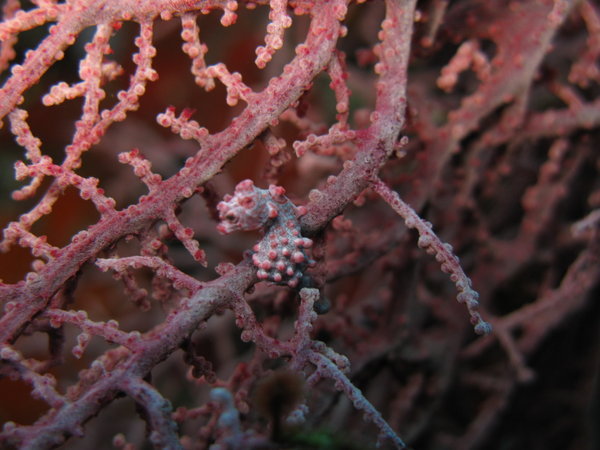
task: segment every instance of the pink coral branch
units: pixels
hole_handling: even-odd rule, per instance
[[[193,111],[189,110],[182,111],[178,118],[175,115],[175,108],[171,107],[167,109],[165,113],[162,113],[157,116],[157,121],[161,126],[170,128],[172,132],[180,135],[182,139],[194,139],[198,144],[202,145],[206,144],[206,138],[209,133],[207,129],[201,126],[195,121],[190,119]]]
[[[44,317],[50,318],[50,325],[56,329],[66,322],[76,326],[89,336],[93,335],[102,337],[108,342],[122,345],[134,351],[140,342],[140,333],[136,331],[127,333],[119,330],[117,321],[113,320],[106,322],[95,322],[88,319],[86,311],[66,311],[55,309],[49,309],[44,313]],[[84,349],[83,346],[78,350],[73,352],[80,357]]]
[[[322,12],[327,9],[335,7],[339,1],[316,8],[306,44],[298,56],[287,65],[283,75],[261,92],[260,101],[250,104],[227,129],[208,138],[205,145],[196,156],[187,162],[185,167],[176,176],[164,181],[161,196],[151,195],[144,199],[144,205],[133,205],[115,215],[104,218],[89,229],[74,236],[72,243],[61,251],[61,256],[55,263],[44,268],[36,283],[3,288],[0,294],[5,298],[20,298],[23,306],[4,315],[0,321],[0,338],[6,339],[17,331],[36,313],[44,307],[47,298],[53,293],[89,259],[121,236],[133,233],[157,218],[166,216],[171,209],[171,205],[176,204],[184,198],[186,192],[193,192],[196,186],[205,182],[217,173],[222,165],[248,144],[290,104],[298,98],[314,76],[325,67],[339,29],[338,19]]]
[[[63,57],[65,49],[75,43],[75,38],[83,29],[96,23],[107,24],[122,20],[135,20],[147,27],[157,15],[166,16],[195,9],[199,7],[208,9],[224,8],[228,15],[231,10],[225,7],[230,2],[211,0],[202,1],[197,4],[188,0],[157,0],[140,2],[132,0],[113,2],[105,0],[99,2],[80,1],[71,6],[50,4],[32,10],[24,15],[19,14],[7,23],[0,26],[0,37],[4,40],[11,35],[41,24],[47,21],[58,21],[50,29],[50,34],[40,45],[37,52],[30,52],[23,63],[12,67],[12,75],[0,90],[0,121],[20,100],[21,94],[35,83],[52,64]],[[33,19],[37,16],[41,18],[41,22]]]
[[[364,412],[366,418],[374,423],[380,430],[383,437],[391,439],[397,448],[406,448],[405,444],[391,428],[375,408],[352,383],[342,371],[340,367],[347,370],[347,359],[337,354],[320,342],[310,340],[310,332],[318,315],[314,312],[314,304],[319,298],[318,290],[305,288],[300,291],[301,303],[299,309],[298,318],[295,324],[295,334],[288,342],[281,342],[266,335],[257,322],[249,306],[243,301],[237,302],[238,319],[245,328],[241,338],[246,341],[252,340],[273,359],[288,354],[292,357],[292,367],[301,370],[310,362],[316,366],[315,372],[311,376],[310,383],[314,384],[321,378],[328,378],[334,380],[336,389],[343,391],[353,403],[356,408]]]
[[[165,219],[169,228],[182,243],[186,249],[196,261],[205,266],[207,265],[207,263],[204,251],[200,249],[198,241],[193,238],[194,234],[193,229],[183,226],[177,218],[173,211],[169,211],[166,216]]]
[[[357,144],[359,150],[353,160],[348,161],[333,183],[329,184],[316,196],[308,207],[308,212],[301,220],[303,231],[309,235],[317,231],[324,216],[330,220],[341,212],[346,205],[368,187],[367,181],[387,160],[393,149],[400,130],[404,124],[406,101],[406,80],[415,6],[415,1],[399,2],[387,2],[384,32],[380,32],[381,43],[379,49],[384,65],[379,68],[381,72],[377,85],[376,110],[372,115],[372,123],[367,131],[358,133]],[[404,8],[399,8],[400,2]]]
[[[328,135],[316,136],[313,134],[309,134],[305,140],[296,141],[292,144],[297,156],[302,156],[310,149],[320,149],[319,153],[328,154],[334,153],[331,149],[333,146],[346,143],[355,139],[357,135],[356,131],[348,129],[343,123],[335,123],[328,131]]]
[[[26,158],[32,162],[37,163],[42,160],[41,148],[41,141],[33,135],[26,121],[28,115],[26,111],[20,109],[16,109],[10,113],[9,118],[11,125],[11,131],[16,137],[17,143],[26,149]],[[14,200],[22,200],[30,197],[35,194],[44,179],[44,175],[40,173],[34,176],[30,184],[12,193]]]
[[[143,336],[143,345],[136,352],[125,357],[121,356],[114,362],[101,362],[103,376],[95,380],[91,386],[71,389],[78,395],[71,397],[69,402],[59,409],[52,409],[35,424],[28,427],[22,427],[1,437],[21,440],[25,435],[27,437],[21,448],[31,449],[56,445],[63,441],[65,436],[79,432],[77,427],[100,410],[104,402],[111,400],[120,389],[131,377],[145,377],[148,371],[180,345],[181,341],[195,330],[199,323],[207,319],[214,314],[215,310],[230,303],[235,295],[241,295],[253,278],[247,265],[243,265],[213,283],[207,285],[192,297],[182,302],[179,308],[170,315],[162,325]],[[107,364],[114,366],[109,370]]]
[[[380,440],[388,439],[394,444],[396,448],[406,448],[406,445],[383,418],[380,412],[366,399],[362,393],[344,374],[330,359],[318,353],[313,353],[310,357],[311,362],[317,366],[316,373],[317,377],[333,379],[337,390],[343,391],[353,404],[355,408],[363,412],[366,420],[373,422],[380,429]]]
[[[503,0],[432,1],[416,10],[417,0],[87,0],[6,1],[0,23],[0,69],[4,69],[0,91],[0,120],[8,116],[10,130],[1,130],[25,151],[21,161],[13,156],[13,142],[4,144],[21,184],[12,193],[17,206],[7,202],[1,249],[8,281],[0,281],[0,389],[24,388],[27,417],[19,420],[10,401],[0,406],[0,415],[11,416],[0,432],[0,447],[40,449],[60,446],[72,435],[90,441],[106,419],[102,411],[118,397],[129,397],[147,428],[146,438],[132,436],[132,418],[120,418],[113,444],[121,448],[255,448],[304,446],[318,435],[347,446],[343,430],[351,430],[357,446],[369,446],[361,414],[392,447],[484,446],[502,432],[526,448],[529,437],[505,424],[495,428],[502,412],[518,403],[528,415],[531,395],[515,388],[522,382],[566,386],[546,380],[544,344],[553,343],[553,355],[566,355],[550,332],[576,344],[570,377],[581,386],[591,385],[585,358],[595,344],[585,326],[575,332],[567,325],[577,320],[595,326],[593,314],[577,316],[598,288],[599,220],[600,198],[594,134],[600,121],[597,96],[598,11],[590,2],[571,0],[524,0],[505,7]],[[443,301],[451,286],[409,243],[417,231],[419,247],[435,257],[456,287],[479,337],[470,335],[460,307]],[[208,132],[210,114],[233,116],[219,131]],[[479,300],[493,312],[494,334],[479,310]],[[457,398],[466,400],[460,420],[448,414]],[[583,422],[554,428],[582,437]],[[450,247],[423,215],[442,237],[459,248],[473,284]],[[65,245],[65,231],[91,221]],[[325,424],[338,423],[331,431],[313,430],[314,423]],[[535,403],[552,407],[552,396],[538,396]],[[29,399],[43,400],[43,412],[34,412]],[[344,394],[356,408],[344,406],[335,390]],[[564,442],[548,432],[542,442]],[[213,87],[224,97],[214,104]],[[38,48],[22,51],[34,38]],[[504,352],[486,351],[495,342]]]
[[[458,76],[464,71],[472,67],[480,80],[485,80],[489,75],[490,69],[489,62],[484,53],[480,51],[478,43],[474,41],[465,41],[458,49],[456,53],[448,64],[442,69],[441,74],[437,81],[438,87],[447,92],[452,91],[458,80]]]
[[[112,269],[118,272],[124,272],[129,268],[137,269],[143,267],[147,267],[153,269],[157,275],[171,280],[175,289],[186,289],[189,293],[194,293],[202,288],[202,284],[192,277],[182,272],[175,267],[159,257],[139,256],[131,256],[133,257],[109,258],[100,258],[95,261],[96,265],[102,270]]]
[[[208,47],[200,41],[199,36],[200,30],[197,24],[195,15],[188,13],[181,16],[182,28],[181,37],[184,42],[182,49],[192,60],[191,72],[195,77],[195,83],[209,91],[215,87],[214,79],[208,75],[206,71],[207,67],[204,57],[208,51]]]
[[[19,352],[7,345],[3,345],[0,349],[0,358],[5,361],[9,361],[15,371],[19,373],[20,378],[32,385],[33,389],[32,395],[36,398],[40,398],[53,408],[61,407],[66,401],[64,397],[57,392],[56,387],[56,379],[50,374],[41,374],[37,371],[33,362],[25,359]]]
[[[242,75],[238,72],[230,73],[225,64],[221,63],[209,66],[206,70],[206,75],[211,79],[217,79],[225,85],[227,92],[226,103],[230,106],[235,106],[240,99],[249,104],[256,96],[250,88],[242,81]]]
[[[350,98],[351,92],[347,85],[348,73],[345,61],[345,54],[341,52],[336,52],[329,65],[328,69],[328,73],[331,79],[330,87],[333,89],[336,97],[336,108],[337,114],[336,119],[342,128],[346,123],[348,118]]]
[[[124,391],[129,395],[144,409],[146,416],[146,420],[150,429],[150,441],[156,448],[174,450],[183,448],[177,435],[177,428],[175,423],[171,416],[172,408],[169,402],[153,387],[141,379],[137,378],[129,378],[124,380],[121,386]]]
[[[10,62],[15,58],[16,54],[14,47],[18,40],[17,33],[14,32],[4,36],[4,39],[0,39],[1,44],[0,49],[0,72],[3,72],[8,66]],[[20,11],[20,4],[19,0],[8,0],[3,3],[2,12],[2,17],[5,21],[4,23],[8,22],[9,19],[14,18],[15,14]]]
[[[479,295],[472,287],[471,281],[466,275],[460,265],[458,257],[454,255],[451,245],[442,242],[432,230],[432,226],[419,217],[417,213],[394,192],[387,187],[380,179],[374,179],[372,188],[404,219],[406,226],[410,229],[415,228],[419,234],[418,246],[434,256],[440,264],[443,272],[449,273],[459,292],[457,299],[460,303],[464,303],[468,309],[476,334],[486,334],[491,332],[491,326],[485,322],[478,311],[479,305],[478,299]]]
[[[573,65],[569,74],[569,81],[587,87],[592,80],[598,82],[600,79],[600,68],[598,65],[598,58],[600,54],[600,10],[589,1],[582,1],[579,7],[581,16],[588,30],[587,46],[585,52]]]
[[[138,149],[135,149],[126,153],[121,153],[118,158],[120,163],[131,165],[134,169],[134,174],[141,179],[150,190],[155,190],[160,188],[162,177],[158,174],[153,173],[151,170],[151,162],[143,157],[140,153]]]
[[[268,62],[272,59],[273,54],[283,46],[283,36],[284,30],[292,25],[292,19],[286,12],[288,0],[270,0],[270,6],[271,10],[269,14],[270,23],[267,28],[267,34],[265,40],[266,45],[257,47],[256,52],[257,55],[255,63],[259,68],[264,68]],[[344,13],[340,20],[346,15]]]

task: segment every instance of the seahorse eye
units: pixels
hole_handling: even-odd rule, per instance
[[[234,213],[228,213],[225,217],[226,220],[233,223],[237,222],[238,218]]]

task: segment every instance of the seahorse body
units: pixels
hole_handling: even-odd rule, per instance
[[[257,275],[259,279],[271,281],[278,284],[286,284],[291,287],[296,288],[304,276],[304,271],[315,264],[306,251],[313,245],[312,239],[302,237],[298,218],[307,212],[304,207],[296,207],[285,195],[285,189],[279,186],[271,185],[268,190],[257,188],[250,179],[239,182],[236,187],[233,196],[227,194],[217,206],[219,213],[220,222],[216,229],[223,234],[228,234],[237,230],[246,230],[265,229],[265,236],[253,248],[252,262],[257,268]]]

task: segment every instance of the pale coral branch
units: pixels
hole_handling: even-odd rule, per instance
[[[381,25],[381,29],[378,34],[381,42],[373,48],[380,61],[373,68],[379,76],[376,85],[376,101],[375,110],[371,115],[372,125],[369,130],[379,139],[385,142],[386,152],[390,152],[394,149],[387,146],[394,144],[400,130],[404,125],[405,121],[406,99],[406,90],[408,82],[407,70],[411,46],[416,2],[409,0],[386,0],[386,15]]]
[[[172,411],[172,407],[169,401],[164,398],[154,387],[144,381],[140,378],[125,378],[120,387],[140,405],[145,411],[145,419],[150,429],[150,442],[157,448],[168,450],[174,450],[183,449],[181,444],[177,435],[177,427],[175,422],[171,417]]]
[[[487,334],[491,332],[491,326],[483,320],[479,311],[478,293],[472,287],[471,281],[464,272],[459,262],[458,257],[454,254],[450,245],[441,241],[433,231],[431,224],[426,222],[406,203],[393,191],[379,179],[374,179],[372,185],[374,190],[404,219],[406,226],[410,229],[415,228],[419,234],[418,246],[424,249],[435,257],[440,264],[443,272],[450,274],[450,278],[455,284],[459,293],[456,298],[460,303],[464,303],[467,308],[476,333],[481,334]]]
[[[574,155],[572,163],[566,164],[567,158],[571,156],[567,139],[556,139],[548,149],[546,161],[540,165],[536,183],[525,190],[521,202],[524,212],[519,233],[522,242],[533,241],[532,236],[538,236],[552,223],[553,214],[564,197],[564,186],[572,182],[578,171],[574,169],[580,167],[584,159],[584,152],[579,152]]]
[[[245,299],[240,298],[233,304],[232,308],[236,316],[236,325],[243,329],[240,338],[243,342],[252,342],[271,359],[274,359],[284,355],[288,354],[288,349],[285,344],[266,334],[257,320],[252,309]]]
[[[61,407],[65,402],[65,398],[56,391],[56,379],[50,374],[41,374],[37,372],[30,361],[24,358],[22,354],[13,348],[3,343],[0,347],[0,358],[5,361],[10,361],[10,363],[19,374],[21,379],[29,384],[33,387],[32,396],[44,400],[47,404],[53,408]]]
[[[317,318],[317,314],[314,310],[314,304],[319,300],[321,295],[317,289],[311,288],[303,288],[300,292],[300,303],[298,311],[298,317],[294,325],[295,329],[295,333],[290,342],[296,353],[297,354],[302,352],[309,347],[311,341],[310,337],[310,333]]]
[[[147,311],[151,308],[151,304],[148,298],[148,291],[146,288],[140,287],[133,272],[129,270],[125,270],[121,272],[117,272],[112,276],[122,281],[124,287],[124,291],[128,299],[132,301],[135,305],[139,307],[141,311]]]
[[[79,167],[81,163],[81,154],[100,138],[100,133],[90,134],[94,126],[100,118],[99,113],[100,101],[106,96],[105,91],[101,88],[103,56],[111,50],[108,43],[113,31],[112,25],[100,24],[96,28],[96,32],[92,40],[85,45],[86,55],[79,65],[79,75],[83,82],[83,89],[84,101],[81,118],[75,123],[75,133],[72,139],[72,143],[65,149],[67,156],[62,166],[67,170]]]
[[[443,23],[443,19],[449,4],[449,0],[434,0],[431,5],[428,11],[429,16],[427,26],[427,33],[421,40],[421,44],[425,47],[430,47],[434,44],[439,28]]]
[[[592,211],[586,216],[582,219],[578,221],[571,226],[571,231],[574,236],[578,237],[583,236],[596,230],[600,229],[600,209],[597,208]]]
[[[98,188],[99,179],[92,177],[84,178],[61,166],[53,164],[49,157],[42,157],[41,161],[37,164],[33,164],[28,166],[19,161],[15,164],[16,178],[19,180],[28,177],[34,177],[40,174],[55,177],[58,186],[64,189],[70,185],[78,189],[82,199],[92,201],[98,211],[102,215],[111,215],[115,210],[115,200],[111,197],[105,195],[103,189]]]
[[[292,359],[292,366],[301,371],[307,363],[308,355],[313,349],[310,337],[310,331],[317,316],[312,306],[320,297],[319,291],[315,289],[303,288],[300,292],[301,301],[295,326],[294,336],[289,341],[282,341],[268,335],[260,324],[251,308],[245,300],[240,298],[234,303],[233,308],[236,315],[236,324],[243,329],[241,339],[245,342],[252,342],[271,359],[289,355]]]
[[[37,258],[42,257],[51,260],[60,254],[60,248],[48,244],[46,235],[37,236],[29,231],[25,226],[18,222],[11,222],[6,227],[3,234],[3,240],[0,244],[0,251],[7,251],[12,244],[16,242],[22,247],[31,249],[31,254]]]
[[[43,316],[48,318],[52,327],[58,328],[65,323],[73,324],[89,335],[93,335],[102,337],[108,342],[122,345],[131,350],[135,350],[140,343],[140,333],[136,331],[130,332],[124,332],[118,328],[119,324],[114,319],[107,322],[96,322],[89,319],[86,311],[67,311],[56,309],[49,309],[44,312]]]
[[[12,35],[43,25],[44,23],[54,21],[66,9],[64,5],[48,4],[45,6],[32,9],[28,11],[20,11],[19,14],[12,14],[18,9],[19,1],[8,1],[3,9],[5,19],[0,26],[0,41],[4,42]]]
[[[380,440],[387,439],[391,440],[396,448],[402,449],[407,447],[403,441],[389,425],[382,416],[380,412],[366,399],[362,393],[330,359],[319,353],[315,352],[310,354],[309,360],[317,366],[315,374],[316,376],[333,380],[336,389],[344,392],[356,409],[360,410],[364,413],[364,417],[375,424],[380,429]]]
[[[492,320],[495,335],[507,355],[509,360],[515,371],[518,381],[522,383],[527,383],[535,379],[536,375],[534,371],[527,365],[525,357],[518,347],[515,339],[510,332],[504,327],[504,323],[500,320]]]
[[[263,172],[265,180],[271,184],[277,184],[278,180],[278,176],[286,163],[290,160],[290,155],[286,150],[287,144],[285,139],[276,137],[270,130],[267,130],[262,140],[266,150],[269,155],[269,161]]]
[[[140,25],[140,35],[134,39],[135,46],[139,48],[139,52],[134,54],[132,58],[136,66],[135,72],[131,78],[127,89],[121,91],[117,94],[118,102],[110,109],[106,109],[100,112],[100,120],[96,120],[90,127],[83,139],[79,149],[69,152],[70,148],[67,148],[68,157],[76,161],[80,159],[80,152],[86,150],[101,138],[112,123],[125,120],[129,112],[139,109],[139,98],[144,95],[148,81],[154,81],[158,80],[158,74],[152,67],[152,61],[157,49],[152,45],[153,31],[153,21],[142,21]],[[74,138],[73,144],[77,143]],[[102,65],[98,70],[102,70]]]
[[[75,42],[75,38],[84,27],[92,24],[91,16],[99,12],[94,8],[90,8],[90,17],[86,21],[76,14],[65,15],[63,19],[59,19],[60,25],[54,25],[50,30],[50,35],[38,46],[38,51],[29,53],[22,65],[13,65],[11,70],[12,75],[0,90],[0,124],[3,117],[22,101],[22,93],[34,84],[55,61],[62,58],[67,47]],[[6,25],[0,29],[0,38],[9,33],[19,32],[32,27],[33,23],[23,22],[15,16],[13,27]],[[31,10],[30,15],[35,14],[37,10]],[[46,16],[42,22],[46,22]],[[57,10],[56,16],[60,15]]]
[[[11,131],[16,138],[16,142],[26,150],[25,157],[34,163],[38,163],[41,159],[42,156],[40,148],[41,144],[41,140],[33,135],[29,126],[26,121],[28,114],[25,110],[17,108],[9,114],[9,118],[11,126]]]
[[[288,109],[281,114],[279,118],[280,121],[286,121],[296,126],[300,130],[306,133],[314,133],[326,127],[320,124],[317,124],[312,120],[306,117],[302,117],[298,115],[298,112],[295,106]]]

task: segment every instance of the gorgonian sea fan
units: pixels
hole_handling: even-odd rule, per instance
[[[497,441],[494,427],[517,387],[547,374],[530,357],[547,345],[552,331],[586,305],[600,278],[598,259],[599,187],[597,148],[600,14],[595,4],[583,1],[386,1],[52,0],[5,0],[0,25],[0,105],[2,166],[13,164],[19,184],[2,185],[13,197],[3,202],[0,346],[1,446],[9,448],[102,447],[210,448],[265,448],[313,446],[325,439],[333,446],[366,448],[371,445],[470,448]],[[564,446],[581,433],[581,422],[555,440]],[[450,303],[452,283],[459,301]],[[145,431],[136,426],[137,416],[146,423]],[[584,385],[590,372],[576,374]],[[349,443],[346,430],[358,430]]]

